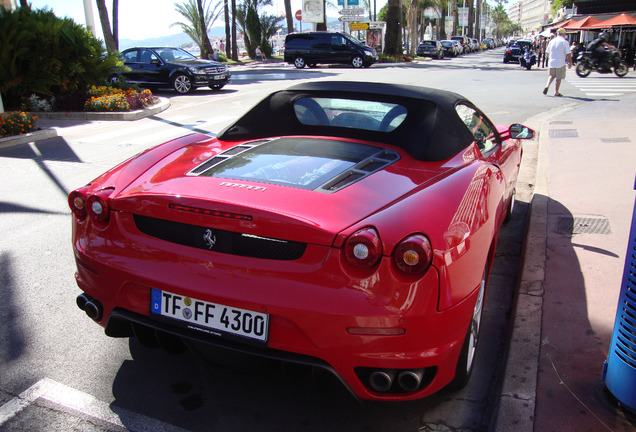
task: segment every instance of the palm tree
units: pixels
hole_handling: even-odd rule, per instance
[[[294,29],[293,28],[293,19],[291,5],[291,0],[284,0],[285,14],[287,27],[287,31],[288,33],[292,33]]]
[[[277,16],[272,16],[265,14],[259,15],[262,7],[272,4],[272,0],[246,0],[237,8],[236,19],[242,31],[244,40],[245,48],[250,57],[254,58],[255,48],[260,45],[263,52],[267,55],[271,55],[271,46],[268,39],[282,27],[277,24],[284,18]]]
[[[231,58],[231,45],[236,41],[232,41],[231,37],[230,28],[230,22],[229,7],[228,0],[224,0],[223,3],[224,22],[225,26],[225,42],[226,40],[225,48],[226,52],[225,53],[227,58]]]
[[[387,4],[386,23],[385,46],[384,50],[385,54],[395,56],[402,54],[401,21],[402,15],[402,0],[388,0]]]
[[[200,4],[205,12],[202,17],[199,11],[199,4],[202,0],[189,0],[181,4],[175,4],[175,10],[185,18],[185,22],[175,22],[170,26],[180,26],[183,32],[186,34],[199,46],[202,58],[208,58],[212,50],[207,34],[210,29],[222,11],[222,4],[220,0],[211,11],[209,5]]]
[[[232,34],[231,38],[232,42],[232,54],[231,58],[235,61],[239,60],[238,59],[237,35],[237,13],[236,0],[231,0],[232,16],[232,28],[231,30]]]
[[[208,35],[209,28],[206,22],[206,18],[207,7],[204,13],[203,2],[205,0],[196,0],[197,6],[200,28],[206,30],[201,32],[201,57],[207,59],[213,51]]]
[[[113,0],[113,15],[112,19],[113,23],[112,30],[111,27],[108,12],[105,4],[105,0],[96,0],[101,25],[107,50],[110,52],[116,52],[119,50],[118,45],[118,0]]]

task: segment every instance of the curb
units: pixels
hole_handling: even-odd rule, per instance
[[[548,209],[548,160],[547,149],[549,136],[548,131],[550,120],[577,107],[574,105],[566,105],[528,120],[526,124],[538,122],[537,150],[536,154],[527,156],[536,157],[536,172],[525,180],[534,184],[529,205],[526,233],[521,259],[522,266],[512,313],[513,320],[509,334],[509,344],[506,356],[504,377],[498,403],[489,432],[533,432],[536,404],[538,377],[538,367],[541,344],[547,235]]]
[[[154,115],[167,110],[170,106],[170,102],[167,98],[159,97],[160,102],[152,107],[130,112],[66,112],[62,113],[50,112],[35,112],[31,113],[39,119],[54,120],[80,120],[91,121],[95,120],[116,121],[129,121],[136,120]],[[49,129],[44,129],[24,134],[0,138],[0,149],[6,148],[31,142],[57,137],[58,134],[56,129],[53,128]]]
[[[13,146],[41,140],[57,137],[58,135],[56,129],[44,129],[24,134],[0,138],[0,149],[11,147]]]
[[[136,120],[150,116],[164,111],[170,107],[170,102],[167,98],[159,97],[160,102],[151,107],[129,112],[66,112],[62,113],[50,112],[33,112],[32,114],[36,116],[40,119],[65,120],[90,120],[125,121]]]

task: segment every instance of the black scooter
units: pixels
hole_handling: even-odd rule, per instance
[[[537,63],[537,57],[534,51],[532,50],[526,49],[526,50],[523,55],[519,58],[519,60],[521,67],[525,67],[527,70],[531,70],[531,67]]]

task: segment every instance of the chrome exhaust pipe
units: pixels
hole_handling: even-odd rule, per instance
[[[86,304],[89,300],[89,298],[85,293],[81,293],[76,299],[76,303],[79,308],[79,309],[84,310]]]
[[[419,369],[415,370],[406,370],[401,372],[398,376],[398,383],[401,388],[407,392],[411,392],[415,391],[420,387],[424,373],[423,369]]]
[[[388,391],[391,387],[393,383],[395,376],[395,371],[389,370],[378,370],[370,374],[369,379],[369,385],[372,390],[379,392],[384,392]]]
[[[102,307],[100,303],[94,299],[90,299],[92,300],[88,300],[84,306],[84,310],[88,317],[96,321],[101,320],[102,314]]]

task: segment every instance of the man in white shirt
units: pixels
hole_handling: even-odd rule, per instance
[[[555,96],[561,96],[563,95],[559,92],[561,80],[565,79],[566,73],[566,63],[568,68],[571,68],[572,64],[572,57],[569,42],[562,36],[566,34],[565,29],[561,28],[557,32],[557,36],[550,41],[546,49],[546,53],[549,57],[548,65],[549,71],[549,77],[546,86],[543,90],[543,94],[547,94],[549,88],[552,82],[556,79],[555,88]]]

